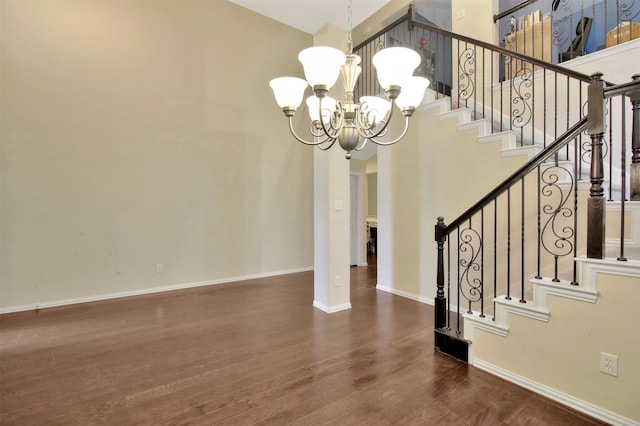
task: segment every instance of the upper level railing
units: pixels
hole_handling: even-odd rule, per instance
[[[631,39],[640,37],[640,3],[636,0],[527,0],[494,16],[494,22],[498,23],[499,37],[502,46],[553,63],[559,63],[622,43]]]
[[[493,122],[493,132],[515,131],[519,145],[537,145],[541,147],[554,140],[585,114],[586,90],[590,76],[484,42],[450,32],[412,19],[413,15],[411,8],[409,14],[356,47],[353,52],[363,57],[363,76],[356,91],[356,96],[371,95],[381,93],[372,67],[367,67],[373,54],[379,49],[395,45],[410,47],[417,51],[422,59],[416,74],[429,78],[431,82],[430,88],[436,91],[438,97],[447,97],[452,107],[465,107],[471,110],[476,118],[486,118]],[[507,67],[509,79],[502,77]]]
[[[422,59],[416,73],[428,77],[431,82],[430,89],[435,91],[438,98],[446,98],[452,108],[464,107],[469,109],[476,119],[484,118],[492,122],[492,132],[511,131],[515,133],[517,146],[535,146],[540,150],[556,139],[586,114],[587,89],[590,76],[513,51],[420,22],[410,6],[409,13],[355,47],[354,52],[362,57],[363,74],[356,89],[356,97],[379,94],[383,92],[378,84],[374,68],[370,65],[372,56],[380,49],[394,45],[410,47],[417,51]],[[620,173],[621,129],[609,125],[605,139],[605,169],[608,200],[618,198],[621,188]],[[588,173],[590,148],[587,138],[583,137],[575,156],[578,160],[578,175],[584,177]],[[575,155],[566,149],[558,154],[560,159],[568,159]],[[608,106],[607,110],[618,112],[620,106]],[[615,114],[608,114],[609,121],[614,119]]]

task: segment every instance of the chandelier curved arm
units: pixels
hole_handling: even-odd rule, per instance
[[[331,139],[330,143],[327,143],[329,144],[325,146],[319,145],[318,144],[318,148],[324,151],[328,150],[329,149],[333,146],[337,139]]]
[[[332,111],[325,109],[331,113],[329,120],[328,127],[323,118],[322,97],[318,103],[319,107],[319,122],[324,133],[328,138],[333,139],[337,138],[343,125],[344,121],[344,108],[342,102],[338,101],[336,103],[336,108]]]
[[[400,136],[399,136],[395,139],[391,141],[379,141],[375,140],[375,137],[368,138],[372,141],[372,142],[378,145],[382,146],[386,146],[394,144],[402,139],[406,134],[408,130],[409,126],[409,116],[405,116],[405,124],[404,129]]]
[[[391,122],[393,115],[393,111],[394,109],[392,105],[389,111],[388,116],[386,120],[381,120],[383,126],[378,130],[374,131],[375,125],[368,125],[365,119],[363,119],[365,112],[363,115],[362,111],[358,111],[357,117],[357,121],[358,125],[357,127],[358,133],[361,137],[373,140],[375,138],[385,135],[390,122]]]
[[[354,151],[358,151],[362,150],[365,146],[367,142],[368,139],[366,138],[362,138],[363,140],[361,144],[362,145],[360,145],[354,149]]]
[[[307,141],[298,136],[293,127],[293,117],[289,117],[289,128],[291,133],[294,137],[298,141],[306,145],[314,146],[318,146],[330,141],[330,145],[326,148],[320,147],[322,149],[327,149],[332,146],[337,138],[328,136],[322,140],[318,141],[312,141],[314,142]]]

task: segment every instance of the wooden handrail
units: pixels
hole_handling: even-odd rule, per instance
[[[519,4],[514,6],[503,12],[494,15],[493,18],[494,23],[498,21],[498,20],[515,12],[527,6],[536,2],[538,1],[536,0],[526,0]]]
[[[447,235],[457,228],[482,208],[487,205],[514,184],[545,161],[549,157],[557,152],[587,128],[587,117],[583,117],[582,119],[564,133],[554,142],[546,147],[531,160],[517,170],[499,185],[478,201],[452,222],[444,229],[443,233]]]

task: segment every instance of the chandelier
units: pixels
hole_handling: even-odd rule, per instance
[[[352,52],[351,23],[351,0],[348,0],[348,54],[332,47],[320,46],[303,49],[297,57],[303,66],[306,80],[294,77],[281,77],[271,80],[269,84],[273,90],[276,101],[289,121],[289,128],[293,136],[303,144],[317,146],[323,150],[327,150],[333,146],[337,140],[346,153],[345,157],[350,160],[352,151],[357,151],[363,148],[368,140],[378,145],[391,145],[402,139],[407,133],[410,118],[422,100],[425,90],[429,84],[429,79],[412,75],[421,60],[419,54],[413,50],[405,47],[393,47],[382,49],[373,56],[372,62],[377,72],[378,82],[384,91],[386,99],[374,96],[362,96],[359,103],[354,103],[354,88],[362,70],[360,66],[361,58]],[[306,99],[310,120],[309,132],[314,141],[308,141],[300,137],[293,129],[293,117],[302,100],[307,86],[311,86],[314,94]],[[405,117],[403,131],[394,139],[388,140],[379,139],[386,135],[393,115],[393,102]],[[337,101],[327,95],[337,80],[339,74],[346,93],[346,101]]]

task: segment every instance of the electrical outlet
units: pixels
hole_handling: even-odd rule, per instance
[[[602,373],[617,377],[618,375],[618,356],[602,352],[600,354],[600,370]]]
[[[162,273],[163,271],[163,264],[160,263],[156,265],[156,272],[158,273]]]
[[[335,276],[334,283],[335,287],[340,287],[341,285],[341,277],[339,276]]]

